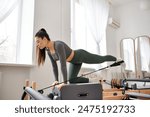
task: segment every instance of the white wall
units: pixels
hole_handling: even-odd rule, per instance
[[[141,35],[150,35],[150,23],[149,25],[150,17],[150,9],[148,9],[144,10],[140,8],[140,1],[137,0],[137,1],[130,2],[129,4],[119,6],[112,9],[111,10],[111,15],[113,15],[113,18],[117,19],[120,23],[120,28],[116,29],[111,29],[109,26],[109,29],[107,31],[108,40],[107,41],[108,45],[109,45],[112,45],[111,44],[116,46],[116,49],[114,48],[117,53],[115,54],[118,56],[120,56],[120,40],[123,38],[131,37],[134,38]],[[113,51],[112,50],[111,47],[109,50],[109,46],[108,47],[109,52]]]
[[[29,77],[30,73],[30,68],[28,67],[18,67],[20,66],[16,67],[12,66],[11,67],[5,66],[1,66],[0,69],[2,75],[0,87],[1,88],[0,99],[6,99],[4,100],[13,99],[21,99],[21,97],[23,90],[24,83],[25,79],[29,79],[30,75]]]

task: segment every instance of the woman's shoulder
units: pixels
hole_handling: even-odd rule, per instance
[[[55,44],[55,49],[61,50],[60,49],[70,50],[68,51],[72,50],[65,42],[61,41],[58,40],[57,42],[56,40],[54,46]]]
[[[53,41],[57,44],[64,44],[66,43],[60,40],[55,40],[57,41]]]
[[[67,45],[65,42],[58,40],[54,42],[56,47],[62,46],[66,45],[65,46]]]

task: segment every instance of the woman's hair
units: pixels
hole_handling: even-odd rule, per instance
[[[38,66],[41,66],[39,65],[44,64],[46,56],[45,51],[46,48],[41,49],[36,46],[36,55],[38,62]],[[48,34],[44,28],[41,28],[35,35],[35,37],[38,37],[43,39],[45,36],[49,42],[50,40],[49,35]]]

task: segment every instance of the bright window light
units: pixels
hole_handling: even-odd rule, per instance
[[[32,58],[33,50],[33,30],[34,12],[34,0],[18,0],[19,3],[16,6],[10,14],[1,22],[0,23],[0,63],[15,64],[23,64],[32,65],[33,57]]]

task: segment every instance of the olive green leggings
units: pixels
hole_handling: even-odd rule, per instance
[[[77,77],[78,74],[81,68],[83,62],[84,63],[91,64],[95,64],[102,63],[108,61],[116,61],[116,57],[110,55],[102,56],[90,53],[82,49],[78,49],[80,50],[75,50],[75,54],[73,58],[70,62],[69,73],[69,82],[72,83],[88,83],[89,81],[89,79],[87,78],[81,77]]]

